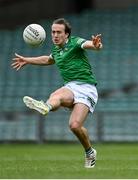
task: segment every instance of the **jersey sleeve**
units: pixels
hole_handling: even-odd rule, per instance
[[[82,46],[85,41],[86,43],[86,39],[81,38],[77,38],[76,44],[79,48],[83,48],[83,46]]]

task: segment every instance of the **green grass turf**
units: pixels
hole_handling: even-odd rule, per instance
[[[99,178],[104,179],[114,179],[118,178],[123,179],[127,179],[138,178],[138,144],[96,144],[95,147],[98,153],[97,156],[97,163],[95,169],[84,169],[84,155],[83,150],[80,144],[46,144],[42,145],[32,144],[18,144],[4,145],[0,144],[0,179],[8,179],[12,178],[21,179],[54,179],[58,178],[61,179],[95,179]]]

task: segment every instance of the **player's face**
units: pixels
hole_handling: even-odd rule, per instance
[[[68,33],[65,33],[65,26],[62,24],[53,24],[52,27],[52,40],[55,45],[62,46],[66,43],[68,37]]]

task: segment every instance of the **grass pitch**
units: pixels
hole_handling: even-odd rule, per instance
[[[96,144],[95,147],[97,151],[97,161],[96,165],[94,169],[84,169],[84,154],[81,145],[77,144],[46,144],[42,145],[32,144],[18,144],[4,145],[0,144],[0,178],[3,179],[58,179],[56,178],[63,179],[98,179],[96,178],[103,179],[129,179],[138,178],[138,144]]]

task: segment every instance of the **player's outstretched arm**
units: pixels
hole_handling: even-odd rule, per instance
[[[83,48],[86,49],[91,49],[98,50],[102,49],[103,46],[101,40],[101,34],[99,34],[91,37],[93,38],[91,40],[87,40],[84,44],[83,42]]]
[[[16,53],[15,54],[15,58],[14,56],[13,61],[11,65],[11,66],[18,71],[20,69],[24,66],[28,64],[39,65],[50,65],[54,64],[54,60],[50,57],[52,56],[46,56],[30,57],[25,57],[20,55]]]

